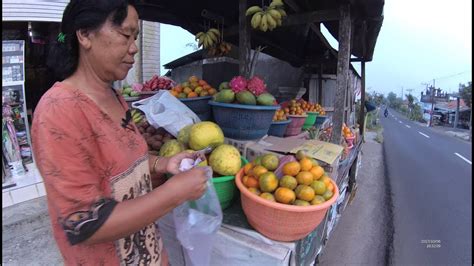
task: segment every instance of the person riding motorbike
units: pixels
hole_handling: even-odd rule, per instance
[[[389,109],[385,108],[384,115],[386,118],[388,115],[388,110]]]

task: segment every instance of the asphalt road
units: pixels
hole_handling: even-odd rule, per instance
[[[472,164],[471,143],[452,137],[447,136],[413,122],[391,110],[388,118],[381,116],[380,120],[383,126],[384,149],[386,172],[390,185],[392,194],[393,232],[393,240],[390,251],[390,260],[393,265],[471,265],[472,261],[472,219]]]

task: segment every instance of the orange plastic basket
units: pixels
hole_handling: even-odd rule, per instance
[[[339,195],[339,191],[335,182],[331,180],[334,187],[334,194],[332,198],[325,202],[319,205],[309,206],[302,206],[288,205],[269,201],[258,196],[250,192],[243,184],[241,180],[243,176],[243,169],[241,169],[236,176],[235,181],[237,186],[241,193],[241,202],[243,210],[250,225],[261,234],[273,240],[289,242],[298,240],[303,238],[315,229],[322,221],[327,211],[337,199]]]

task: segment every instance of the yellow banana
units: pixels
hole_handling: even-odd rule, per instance
[[[220,33],[219,30],[215,29],[216,28],[212,28],[207,31],[209,32],[213,32],[211,33],[215,34],[215,35],[218,39],[220,37]]]
[[[269,7],[279,7],[284,6],[284,5],[283,1],[279,0],[274,0],[270,3]]]
[[[217,37],[213,32],[209,31],[208,32],[207,36],[208,34],[210,41],[211,39],[211,43],[213,43],[217,41]]]
[[[277,26],[281,26],[282,24],[282,19],[278,19],[277,21],[276,19],[277,25]]]
[[[260,12],[255,13],[252,18],[251,20],[251,24],[252,28],[256,29],[257,28],[258,28],[261,22],[263,12],[260,11]]]
[[[198,47],[202,46],[204,42],[205,33],[201,35],[198,42]]]
[[[276,9],[281,15],[282,18],[287,16],[287,14],[284,9],[280,8]]]
[[[262,15],[262,18],[260,23],[259,28],[261,31],[266,32],[268,29],[267,17],[264,13],[264,15]]]
[[[205,33],[203,32],[198,32],[195,37],[195,40],[201,39],[199,38]]]
[[[252,6],[248,8],[246,12],[246,16],[249,16],[254,14],[260,11],[262,11],[262,8],[259,6]]]
[[[268,28],[271,30],[273,30],[277,25],[276,21],[273,18],[269,12],[268,12],[264,15],[266,16],[266,20],[268,24]]]
[[[268,9],[268,11],[267,11],[272,17],[275,21],[276,21],[280,19],[281,19],[282,16],[281,16],[280,12],[274,9]]]

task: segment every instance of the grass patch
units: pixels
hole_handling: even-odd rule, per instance
[[[383,143],[383,129],[381,126],[379,130],[377,130],[377,134],[375,140],[377,142],[381,144]]]

